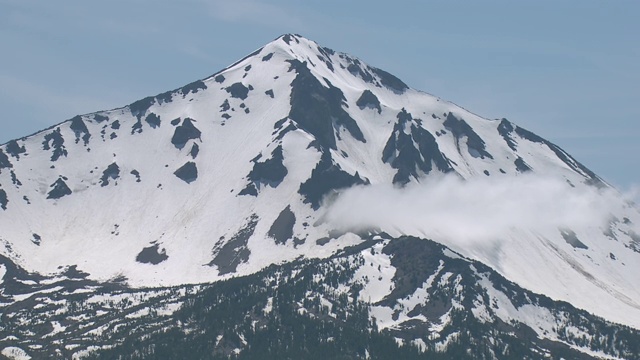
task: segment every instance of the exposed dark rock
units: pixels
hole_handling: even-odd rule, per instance
[[[159,116],[154,113],[150,113],[146,116],[145,120],[152,128],[156,128],[160,126],[161,122],[161,120]]]
[[[214,80],[219,83],[223,83],[225,81],[225,77],[224,76],[220,74],[220,75],[215,76]]]
[[[304,203],[309,203],[317,211],[324,196],[332,192],[359,184],[366,184],[369,182],[362,180],[357,172],[353,175],[342,170],[338,165],[333,162],[329,152],[323,152],[320,160],[312,172],[311,177],[301,185],[298,192],[304,197]]]
[[[250,64],[246,66],[245,65],[244,71],[246,72],[250,71],[250,70],[252,67]]]
[[[136,257],[136,261],[140,263],[146,263],[156,265],[168,259],[168,255],[166,255],[166,250],[163,248],[161,251],[159,248],[159,244],[155,244],[151,246],[143,248],[143,249]]]
[[[507,119],[503,118],[500,123],[497,129],[499,133],[500,134],[511,149],[511,150],[516,151],[516,144],[511,135],[514,130],[513,126]]]
[[[155,103],[154,97],[147,97],[137,101],[129,105],[129,109],[132,115],[140,120],[142,116],[144,116],[149,108]]]
[[[141,179],[139,171],[138,171],[134,169],[135,170],[133,170],[129,173],[133,175],[136,177],[136,182],[141,182]]]
[[[256,187],[254,183],[249,183],[245,188],[238,193],[238,195],[242,196],[243,195],[257,196],[258,194],[257,188]]]
[[[630,230],[626,232],[622,232],[627,235],[630,239],[629,243],[624,245],[626,247],[638,253],[640,253],[640,234],[637,234],[634,230]],[[613,239],[618,240],[618,238],[614,235]]]
[[[323,237],[316,240],[316,244],[322,246],[330,242],[331,238],[327,237]]]
[[[391,259],[391,265],[397,269],[392,280],[394,284],[392,292],[376,305],[396,307],[399,302],[407,296],[415,292],[428,278],[432,279],[432,284],[438,284],[429,289],[428,302],[417,305],[408,312],[411,317],[422,315],[431,321],[414,323],[415,327],[405,323],[409,332],[426,330],[431,322],[438,321],[440,317],[452,309],[452,299],[457,298],[465,309],[473,309],[475,302],[474,298],[489,303],[489,297],[466,294],[467,290],[477,295],[478,290],[485,294],[484,290],[478,287],[479,274],[487,276],[493,287],[507,296],[516,308],[529,304],[552,309],[559,304],[554,305],[552,300],[531,293],[525,292],[515,284],[510,282],[488,267],[480,263],[468,260],[461,256],[453,257],[446,255],[444,251],[450,251],[443,246],[430,240],[407,237],[402,237],[393,240],[383,248],[383,253],[390,255]],[[497,317],[493,317],[495,322],[490,326],[494,327],[504,325]],[[534,339],[538,336],[532,331],[526,336]],[[460,287],[465,290],[461,293],[456,287]],[[504,331],[515,331],[512,327]],[[450,273],[458,274],[451,278]]]
[[[403,82],[398,78],[391,74],[383,70],[376,68],[370,68],[380,79],[381,83],[388,88],[398,93],[405,93],[403,92],[410,88]]]
[[[286,117],[279,120],[274,123],[274,129],[279,130],[281,129],[285,122],[286,123],[288,119],[287,117]]]
[[[171,140],[172,143],[176,148],[181,149],[185,146],[188,140],[200,139],[201,133],[193,124],[194,120],[190,118],[185,118],[180,126],[176,127],[174,134]]]
[[[94,114],[94,120],[99,123],[105,121],[107,121],[109,119],[108,116],[106,116],[98,114]]]
[[[629,247],[636,252],[640,253],[640,234],[638,234],[632,230],[630,230],[627,234],[631,239],[631,241]]]
[[[526,172],[531,171],[531,168],[529,166],[522,158],[518,157],[514,162],[517,171],[522,173]]]
[[[401,237],[391,242],[383,248],[383,253],[391,255],[391,265],[397,269],[392,280],[395,284],[393,291],[377,304],[384,306],[394,306],[397,300],[406,297],[415,291],[414,284],[421,284],[425,282],[431,274],[434,274],[439,266],[443,247],[430,241],[425,241],[411,237]]]
[[[332,62],[330,58],[324,58],[320,56],[318,56],[319,59],[324,62],[328,69],[332,72],[336,71],[335,70],[335,69]]]
[[[168,103],[172,102],[173,96],[174,92],[175,94],[175,89],[174,91],[168,91],[157,95],[155,98],[158,102],[160,105],[164,103]]]
[[[187,183],[190,183],[196,180],[198,176],[197,168],[195,162],[189,161],[182,166],[174,172],[174,175]]]
[[[247,178],[254,183],[260,183],[267,184],[273,187],[277,187],[287,174],[289,172],[283,163],[283,150],[280,144],[272,153],[272,157],[262,162],[255,162],[252,170],[249,174]]]
[[[6,148],[5,148],[8,154],[16,158],[17,159],[19,159],[20,155],[21,154],[26,152],[26,150],[24,146],[19,146],[16,140],[11,140],[6,144]],[[0,161],[0,167],[2,167],[1,163],[2,161],[1,159]],[[0,157],[2,156],[1,154]]]
[[[2,150],[1,148],[0,150],[0,169],[7,168],[12,168],[13,166],[8,157]]]
[[[35,245],[39,246],[41,243],[42,238],[41,237],[39,234],[34,233],[32,234],[32,238],[31,240]]]
[[[301,128],[314,136],[322,147],[336,149],[336,133],[339,127],[344,127],[355,139],[364,143],[366,141],[356,122],[343,108],[346,104],[346,100],[341,90],[332,86],[328,80],[329,88],[324,87],[316,77],[312,75],[306,64],[296,60],[287,60],[291,65],[289,71],[295,70],[298,74],[291,84],[292,89],[290,102],[291,106],[289,117],[297,123]]]
[[[44,136],[43,146],[43,150],[52,150],[51,161],[56,161],[62,156],[67,156],[67,151],[64,145],[64,140],[59,127]]]
[[[0,208],[3,208],[1,209],[5,210],[7,209],[7,205],[9,201],[6,193],[5,190],[0,188]]]
[[[137,122],[132,125],[131,132],[132,135],[136,133],[142,133],[143,131],[142,126],[142,122],[141,117],[138,117]]]
[[[330,55],[335,55],[335,51],[333,49],[326,47],[318,47],[318,50],[322,53],[327,57],[330,57]]]
[[[22,185],[22,184],[18,178],[13,170],[10,171],[10,175],[13,185],[14,185],[18,187]]]
[[[243,84],[239,82],[237,82],[226,88],[224,89],[234,98],[238,98],[244,101],[247,97],[250,89],[248,88]]]
[[[575,248],[584,249],[588,249],[588,246],[581,242],[573,231],[568,229],[560,229],[561,234],[565,241],[573,247]]]
[[[101,187],[105,187],[105,186],[109,185],[109,179],[115,180],[119,178],[120,170],[118,165],[115,162],[111,164],[104,170],[102,175],[100,179],[100,183]]]
[[[229,110],[231,107],[229,103],[228,99],[224,99],[226,100],[220,105],[221,110],[220,110],[221,112],[225,112]]]
[[[120,128],[120,124],[119,120],[116,120],[112,122],[111,125],[110,125],[112,129],[116,130]]]
[[[527,130],[516,126],[515,131],[520,137],[529,141],[546,145],[549,149],[553,151],[559,159],[576,172],[588,178],[588,183],[600,187],[606,184],[594,173],[572,157],[559,147],[556,145]]]
[[[274,239],[276,244],[285,244],[288,240],[293,238],[293,228],[295,224],[296,220],[295,214],[291,210],[289,205],[284,209],[283,209],[270,228],[267,235]]]
[[[89,140],[91,136],[81,116],[78,115],[71,119],[70,129],[74,132],[76,138],[75,141],[76,145],[82,138],[84,145],[88,145]]]
[[[246,195],[257,196],[259,188],[263,185],[267,185],[273,187],[277,187],[287,174],[289,172],[283,164],[283,148],[279,145],[272,153],[270,158],[262,162],[258,162],[262,155],[260,154],[251,160],[254,164],[253,168],[246,178],[250,181],[243,190],[239,192],[239,195]]]
[[[537,135],[523,128],[516,126],[515,129],[516,134],[517,134],[522,138],[529,141],[542,144],[546,144],[547,143],[544,139]]]
[[[454,136],[456,140],[456,145],[459,151],[459,142],[461,138],[466,137],[466,142],[469,154],[475,157],[479,157],[484,159],[485,156],[493,160],[493,156],[486,151],[485,147],[485,143],[480,137],[463,119],[459,119],[450,112],[443,124]]]
[[[50,186],[51,189],[48,194],[47,199],[58,199],[64,196],[69,195],[72,193],[71,189],[67,186],[66,182],[61,178],[59,178],[52,184]]]
[[[175,126],[179,124],[181,120],[180,118],[177,118],[170,121],[171,125]]]
[[[67,268],[63,273],[64,276],[70,279],[83,279],[87,278],[90,274],[85,272],[78,269],[77,270],[77,265],[72,265]]]
[[[323,48],[319,46],[318,45],[317,49],[320,54],[317,55],[318,59],[322,61],[327,67],[330,71],[334,72],[335,68],[334,70],[333,62],[331,59],[331,54],[332,56],[335,52],[334,51],[328,48]]]
[[[199,148],[198,144],[194,143],[191,148],[190,153],[189,153],[193,160],[194,159],[197,157],[197,156],[199,152]]]
[[[243,227],[219,249],[214,249],[214,259],[207,265],[212,266],[217,266],[219,274],[222,275],[236,271],[238,265],[247,261],[250,255],[250,251],[247,246],[249,238],[253,235],[254,231],[259,219],[257,215],[253,214],[248,220],[248,223]]]
[[[272,58],[273,54],[274,53],[270,53],[262,57],[262,61],[268,61]]]
[[[357,101],[356,104],[358,106],[362,109],[366,108],[364,107],[368,107],[379,110],[378,111],[378,113],[381,113],[381,105],[379,99],[369,90],[365,90]]]
[[[396,115],[398,120],[394,126],[394,129],[383,150],[382,161],[390,164],[393,168],[398,170],[393,180],[393,184],[399,184],[403,185],[409,182],[411,178],[418,178],[423,174],[419,173],[429,174],[433,169],[434,164],[439,171],[445,173],[453,171],[448,161],[440,151],[434,136],[428,131],[421,126],[418,119],[413,119],[411,114],[404,109]],[[410,134],[405,133],[405,129],[409,126]]]
[[[183,99],[187,95],[191,93],[197,93],[198,91],[207,89],[206,85],[202,80],[198,80],[185,86],[180,89],[183,95]]]
[[[272,89],[268,89],[270,90],[265,91],[265,94],[271,97],[272,98],[274,98],[274,93]]]
[[[373,75],[365,68],[363,69],[364,65],[358,60],[349,58],[352,63],[347,66],[347,69],[352,75],[361,77],[365,82],[374,84],[375,83]]]
[[[299,40],[294,36],[290,34],[286,34],[282,36],[282,40],[289,46],[292,40],[296,42],[297,43],[299,43]]]

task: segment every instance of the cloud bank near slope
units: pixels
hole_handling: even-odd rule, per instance
[[[574,188],[564,179],[545,176],[524,174],[516,176],[505,176],[464,180],[454,176],[431,177],[401,188],[390,185],[375,185],[354,187],[344,191],[328,204],[324,219],[337,229],[345,231],[359,231],[374,228],[386,231],[401,230],[402,233],[455,238],[458,243],[462,242],[472,244],[496,240],[512,229],[537,232],[562,228],[578,229],[595,226],[604,227],[614,216],[629,207],[634,195],[620,193],[613,189],[600,189],[580,184]]]

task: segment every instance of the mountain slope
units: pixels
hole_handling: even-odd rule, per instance
[[[266,269],[253,275],[210,284],[149,289],[129,289],[117,283],[100,284],[84,279],[82,274],[75,274],[72,280],[48,279],[49,284],[26,296],[18,284],[26,282],[34,275],[11,270],[9,292],[19,300],[3,310],[3,324],[14,324],[0,328],[5,348],[22,349],[37,358],[70,358],[74,357],[138,359],[155,358],[230,358],[370,358],[479,359],[558,359],[631,358],[638,353],[638,331],[604,321],[586,312],[522,289],[483,264],[467,259],[432,241],[410,237],[392,238],[383,235],[366,239],[361,245],[347,249],[327,259],[299,260]]]
[[[327,202],[342,190],[358,185],[379,184],[409,185],[442,174],[464,178],[514,176],[524,173],[551,174],[578,188],[609,187],[600,178],[554,144],[506,120],[487,120],[439,98],[409,88],[400,80],[347,54],[339,53],[296,35],[284,35],[220,72],[172,91],[143,99],[122,108],[81,115],[33,135],[0,146],[0,239],[4,256],[29,271],[53,276],[74,267],[96,282],[123,277],[131,287],[167,286],[209,282],[254,273],[268,266],[305,258],[326,258],[344,248],[362,243],[362,234],[339,232],[330,223],[322,221]],[[493,243],[471,247],[434,229],[380,228],[395,237],[411,234],[432,238],[466,257],[481,261],[524,288],[561,300],[616,322],[640,328],[640,290],[635,276],[640,270],[639,212],[629,205],[611,213],[611,222],[572,229],[544,229],[534,232],[517,228],[503,234],[498,250]]]

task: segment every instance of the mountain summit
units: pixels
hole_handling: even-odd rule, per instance
[[[402,188],[444,175],[461,179],[513,177],[528,174],[554,175],[576,188],[610,188],[606,182],[554,144],[505,119],[487,120],[451,103],[408,87],[403,81],[348,54],[337,52],[297,35],[287,33],[216,74],[174,90],[139,100],[125,107],[78,116],[38,133],[0,145],[0,237],[5,285],[28,273],[22,282],[60,281],[81,273],[83,281],[117,283],[136,288],[178,286],[207,283],[253,274],[272,266],[304,260],[326,261],[375,241],[379,243],[360,256],[375,267],[355,271],[354,279],[367,276],[361,297],[377,298],[379,326],[399,329],[402,322],[421,319],[418,312],[400,310],[389,299],[414,294],[391,280],[404,268],[395,252],[403,244],[464,262],[467,276],[475,271],[479,285],[493,291],[495,302],[510,303],[505,294],[497,295],[492,278],[479,276],[481,263],[508,282],[555,300],[564,301],[608,320],[640,329],[640,289],[635,275],[640,272],[640,236],[634,230],[640,222],[640,214],[631,205],[612,214],[608,224],[533,232],[516,228],[504,233],[500,248],[473,247],[431,229],[373,228],[350,231],[335,228],[324,216],[328,205],[346,189],[384,184]],[[422,234],[447,247],[405,239],[395,244],[394,238]],[[426,275],[443,274],[445,263],[432,258]],[[507,315],[525,322],[524,301]],[[535,319],[562,317],[556,313],[531,310]],[[493,312],[478,305],[478,313],[489,318]],[[9,303],[21,299],[5,291]]]

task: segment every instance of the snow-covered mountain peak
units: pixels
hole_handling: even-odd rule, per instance
[[[577,188],[608,185],[557,146],[507,120],[490,121],[433,96],[411,89],[396,77],[347,54],[337,52],[297,35],[285,34],[218,73],[168,92],[141,99],[121,108],[80,115],[38,133],[0,146],[0,228],[1,254],[26,269],[44,274],[61,273],[73,267],[94,279],[125,278],[131,286],[152,286],[207,282],[255,272],[270,265],[300,258],[328,257],[349,246],[362,243],[364,234],[338,230],[322,216],[328,202],[353,186],[383,185],[406,186],[445,174],[464,179],[514,177],[527,173],[550,174]],[[575,300],[579,306],[617,321],[640,325],[640,290],[631,275],[639,271],[640,241],[636,224],[640,224],[640,214],[630,209],[616,212],[607,226],[533,233],[516,229],[504,234],[504,246],[490,256],[429,228],[366,228],[368,232],[381,231],[430,237],[469,257],[484,261],[524,287],[564,300]],[[567,278],[548,279],[548,271],[535,275],[539,266],[566,272]],[[620,305],[615,310],[597,305],[600,300]]]
[[[262,49],[266,52],[272,52],[286,55],[303,61],[310,56],[316,56],[321,48],[319,44],[298,34],[292,34],[283,34],[267,44]]]

